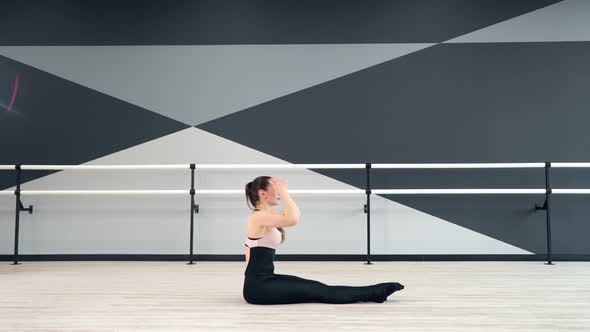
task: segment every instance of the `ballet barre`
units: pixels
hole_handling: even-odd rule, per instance
[[[365,169],[367,164],[361,164],[172,164],[148,165],[30,165],[24,164],[19,167],[23,170],[115,170],[168,169],[190,169],[191,165],[195,165],[195,169]],[[546,163],[536,162],[538,163],[371,163],[371,168],[388,169],[459,169],[472,168],[476,169],[491,168],[544,168]],[[550,167],[557,168],[590,168],[590,163],[575,163],[553,162]],[[0,170],[15,170],[19,165],[0,165]]]
[[[371,194],[382,195],[393,195],[448,194],[545,194],[548,190],[535,188],[523,189],[472,188],[474,189],[371,189]],[[191,190],[20,190],[20,195],[189,195]],[[342,189],[326,190],[316,189],[302,190],[290,189],[288,194],[324,194],[337,195],[341,194],[346,195],[351,194],[355,195],[362,194],[366,194],[366,190],[356,189]],[[195,190],[195,194],[208,195],[221,195],[244,194],[243,190],[225,190]],[[551,189],[551,194],[590,194],[590,189]],[[0,191],[0,195],[15,195],[15,190]]]
[[[535,204],[535,212],[546,211],[547,243],[547,264],[552,265],[551,250],[550,200],[551,194],[590,194],[590,189],[551,189],[549,168],[590,168],[590,163],[558,163],[545,162],[543,163],[456,163],[398,164],[384,163],[344,164],[172,164],[150,165],[28,165],[24,164],[8,165],[0,165],[0,170],[16,170],[16,190],[0,190],[0,195],[16,195],[14,256],[13,265],[20,264],[18,255],[19,221],[20,212],[25,211],[33,214],[33,205],[25,209],[20,196],[35,195],[190,195],[190,239],[189,264],[194,264],[194,252],[193,248],[194,232],[194,214],[199,213],[199,207],[195,202],[195,195],[219,195],[244,194],[244,190],[222,189],[195,189],[195,169],[366,169],[366,189],[301,189],[289,190],[289,194],[337,194],[366,195],[366,203],[363,210],[367,215],[367,264],[371,264],[370,241],[370,202],[371,194],[381,195],[464,194],[545,194],[545,200],[543,205]],[[443,189],[372,189],[370,185],[370,172],[371,168],[388,169],[462,169],[509,168],[545,168],[545,188],[528,188],[524,189],[506,188]],[[191,184],[190,189],[141,190],[21,190],[21,175],[23,170],[166,170],[174,170],[185,169],[191,171]]]
[[[543,194],[547,191],[544,189],[513,189],[477,188],[475,189],[371,189],[371,194],[403,195],[426,194]],[[189,195],[191,190],[20,190],[20,195]],[[336,189],[332,190],[314,189],[305,190],[289,189],[289,194],[310,194],[351,195],[366,194],[366,190],[358,189]],[[195,190],[194,193],[204,195],[221,195],[244,194],[244,190],[217,190]],[[553,193],[590,193],[590,189],[575,189],[553,189]],[[14,195],[17,190],[6,190],[0,191],[0,195]]]

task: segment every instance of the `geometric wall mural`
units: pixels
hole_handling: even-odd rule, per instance
[[[106,2],[102,10],[87,4],[67,5],[80,20],[57,18],[58,10],[41,10],[32,16],[16,3],[0,28],[14,33],[0,35],[0,164],[31,163],[35,164],[252,163],[398,163],[590,161],[588,124],[590,120],[590,4],[586,1],[462,1],[439,2],[399,0],[374,2],[372,7],[359,2],[259,1],[245,9],[240,1],[229,1],[222,9],[214,3],[195,1],[165,5],[147,0],[144,10]],[[544,214],[534,213],[533,204],[544,201],[543,195],[383,195],[375,198],[372,237],[374,254],[525,254],[542,254],[546,251]],[[152,215],[141,211],[145,198],[130,198],[127,203],[109,199],[73,200],[93,212],[72,214],[65,199],[38,197],[35,215],[22,217],[24,254],[105,253],[185,253],[187,212],[174,210],[175,200],[149,198]],[[363,198],[295,198],[308,218],[289,232],[283,254],[362,254],[365,249]],[[372,170],[372,188],[544,188],[544,173],[541,169],[468,170]],[[202,212],[197,216],[197,252],[212,254],[243,254],[243,220],[248,211],[243,197],[201,199]],[[145,188],[150,183],[166,190],[185,187],[185,177],[142,174],[116,174],[110,179],[89,181],[75,172],[25,172],[23,188],[54,189],[58,185],[89,190],[85,185]],[[567,255],[590,255],[590,243],[583,237],[590,229],[584,210],[589,201],[584,196],[565,196],[553,199],[553,253]],[[304,170],[299,173],[283,173],[293,189],[364,188],[364,175],[350,170]],[[197,187],[236,190],[262,172],[199,174]],[[14,197],[0,198],[0,254],[11,253]],[[590,183],[590,171],[553,169],[552,187],[587,188]],[[14,173],[0,171],[0,190],[14,188]],[[107,21],[95,18],[99,10],[116,12]],[[122,30],[119,23],[142,17]],[[331,235],[328,244],[312,234]],[[95,237],[83,233],[93,228]],[[128,203],[138,210],[124,210]]]

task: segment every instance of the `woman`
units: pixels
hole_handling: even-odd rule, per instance
[[[246,248],[246,266],[243,290],[243,297],[250,304],[280,304],[314,302],[339,304],[361,302],[374,302],[383,303],[393,292],[403,289],[403,285],[393,282],[382,283],[366,286],[337,286],[327,285],[318,281],[306,279],[291,275],[275,274],[273,263],[277,246],[282,243],[285,237],[284,227],[296,226],[299,222],[300,216],[299,209],[289,194],[287,188],[287,183],[284,179],[261,176],[246,185],[245,189],[247,202],[252,204],[255,208],[248,218]],[[279,200],[283,200],[284,208],[282,212],[273,211],[271,207],[279,204]]]

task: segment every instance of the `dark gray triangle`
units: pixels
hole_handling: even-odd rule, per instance
[[[590,95],[585,87],[590,86],[590,43],[491,43],[487,44],[440,44],[362,71],[198,126],[200,128],[294,163],[318,163],[397,162],[403,163],[478,162],[584,161],[590,159],[587,143],[590,139],[587,125],[590,121]],[[498,210],[490,213],[477,201],[462,205],[461,201],[470,202],[459,196],[449,196],[441,201],[437,198],[405,202],[422,211],[437,211],[438,202],[447,202],[456,215],[446,214],[439,217],[530,251],[542,252],[543,217],[532,212],[533,200],[530,196],[511,207],[504,203],[506,198],[492,196],[482,200]],[[544,188],[542,173],[501,173],[491,176],[486,173],[466,173],[466,177],[451,177],[426,171],[415,171],[418,181],[409,186],[414,188],[445,187],[449,188],[476,187],[500,188],[505,187]],[[364,186],[362,174],[323,171],[319,172],[357,186]],[[399,177],[387,183],[385,175],[374,179],[374,188],[395,188],[400,186]],[[587,233],[590,228],[583,215],[577,215],[579,221],[569,229]],[[566,243],[567,236],[555,231],[556,243]],[[479,218],[470,218],[475,212],[463,212],[471,207],[477,207]],[[556,252],[571,253],[567,247],[555,247]],[[590,251],[590,244],[586,242],[575,244]],[[588,181],[581,171],[577,181]],[[514,227],[519,227],[519,236],[513,237]],[[531,242],[526,238],[528,233],[535,239]],[[260,123],[270,124],[261,128]]]
[[[14,72],[20,75],[19,92],[12,111],[0,110],[0,131],[2,139],[0,146],[0,164],[79,164],[187,128],[187,125],[150,111],[108,96],[39,70],[0,56],[0,73],[11,73],[7,77],[13,77]],[[0,172],[0,188],[5,188],[15,184],[14,172]],[[27,181],[53,172],[53,170],[23,173],[23,181]]]

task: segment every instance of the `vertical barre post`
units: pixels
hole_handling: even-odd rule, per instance
[[[371,211],[370,206],[370,198],[371,192],[370,179],[370,175],[371,163],[366,163],[366,207],[365,211],[367,214],[367,262],[364,264],[369,265],[373,263],[371,263],[370,248],[370,215]]]
[[[19,221],[21,208],[20,207],[20,195],[21,173],[21,165],[17,164],[15,167],[16,171],[16,186],[15,195],[16,199],[15,218],[15,222],[14,245],[14,250],[13,261],[12,265],[19,265],[18,243],[19,245]]]
[[[191,174],[191,178],[190,201],[190,242],[189,263],[186,265],[190,265],[194,264],[193,259],[193,248],[194,228],[194,224],[195,202],[195,198],[194,200],[195,190],[194,188],[195,184],[195,164],[190,164]]]
[[[545,166],[545,177],[546,199],[546,224],[547,246],[547,261],[546,265],[553,265],[552,260],[551,236],[551,206],[550,202],[551,196],[550,173],[551,163],[546,161]]]

